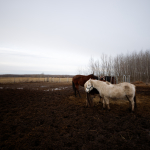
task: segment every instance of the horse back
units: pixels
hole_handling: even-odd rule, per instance
[[[122,91],[123,90],[125,94],[125,95],[132,96],[136,95],[135,94],[135,85],[131,84],[132,83],[122,82],[124,83],[120,83]]]
[[[77,75],[73,77],[72,80],[75,80],[83,76],[84,75]]]
[[[119,98],[123,98],[127,96],[132,97],[135,95],[135,86],[129,83],[125,82],[118,84],[109,84],[109,85],[106,83],[105,82],[104,87],[102,93],[107,97],[118,99]]]

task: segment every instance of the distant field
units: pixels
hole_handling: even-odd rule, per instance
[[[13,83],[28,82],[71,82],[72,80],[72,78],[60,78],[46,77],[42,77],[40,78],[36,77],[38,78],[32,77],[0,77],[0,83]]]

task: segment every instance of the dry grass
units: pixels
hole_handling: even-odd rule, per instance
[[[54,78],[50,77],[48,78],[40,77],[42,78],[28,77],[0,77],[0,83],[13,83],[28,82],[71,82],[72,80],[72,78]]]

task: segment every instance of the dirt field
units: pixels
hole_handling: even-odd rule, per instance
[[[134,113],[130,113],[128,109],[128,101],[110,101],[110,105],[111,111],[102,110],[102,103],[96,103],[96,106],[92,108],[85,108],[85,93],[82,87],[80,90],[82,98],[75,98],[72,88],[71,83],[50,83],[45,82],[41,83],[28,83],[6,84],[0,84],[0,149],[11,149],[9,150],[18,149],[64,149],[71,150],[75,149],[88,150],[97,149],[104,150],[108,149],[123,150],[121,149],[130,150],[136,149],[137,150],[150,150],[150,85],[142,84],[136,84],[137,88],[137,107],[138,107]],[[94,101],[97,101],[96,97]]]

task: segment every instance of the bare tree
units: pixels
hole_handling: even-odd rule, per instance
[[[105,75],[112,75],[117,76],[122,78],[124,74],[125,75],[128,76],[128,74],[131,78],[129,79],[132,81],[137,81],[150,82],[150,50],[147,50],[144,52],[141,50],[139,53],[135,52],[126,55],[120,54],[113,58],[114,57],[109,56],[109,58],[106,54],[102,54],[99,60],[93,60],[95,59],[91,57],[89,64],[86,70],[82,69],[82,73],[87,74],[93,73],[98,76]]]

